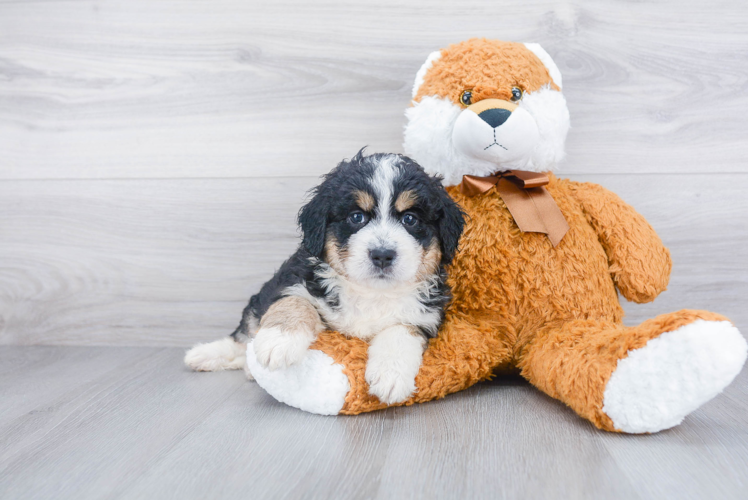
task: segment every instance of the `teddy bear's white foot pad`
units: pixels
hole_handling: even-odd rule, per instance
[[[345,398],[350,390],[348,378],[343,372],[343,366],[335,363],[333,359],[321,351],[309,349],[301,361],[286,368],[272,371],[262,367],[257,361],[251,342],[247,347],[247,353],[246,357],[248,368],[252,375],[260,386],[275,399],[288,405],[312,413],[327,415],[335,415],[339,413],[345,402]]]
[[[651,340],[643,347],[629,352],[627,357],[618,361],[617,367],[611,376],[605,389],[603,410],[611,419],[616,429],[629,433],[657,432],[678,425],[684,417],[721,392],[739,373],[746,359],[748,345],[738,330],[730,322],[698,320]]]

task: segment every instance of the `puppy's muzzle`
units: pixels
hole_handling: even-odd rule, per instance
[[[391,267],[397,255],[396,251],[391,249],[383,248],[377,248],[369,251],[370,258],[375,267],[383,270],[387,268]]]

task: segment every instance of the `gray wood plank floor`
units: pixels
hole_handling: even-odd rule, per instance
[[[654,435],[632,436],[600,432],[566,408],[518,379],[505,378],[479,385],[436,402],[353,417],[326,417],[307,414],[276,402],[239,372],[191,373],[181,365],[181,348],[123,347],[2,346],[0,354],[0,499],[286,498],[353,499],[381,498],[632,499],[743,499],[748,488],[748,378],[746,369],[727,391],[688,418],[680,427]]]

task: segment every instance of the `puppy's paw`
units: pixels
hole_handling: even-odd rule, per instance
[[[411,326],[397,325],[384,330],[373,338],[368,349],[368,358],[365,379],[369,385],[369,392],[382,402],[388,404],[402,403],[412,396],[416,390],[415,379],[421,365],[423,352],[426,346],[425,339]]]
[[[393,366],[387,366],[389,363],[375,363],[371,364],[371,359],[366,368],[365,378],[369,386],[369,393],[377,397],[380,401],[389,405],[403,402],[410,398],[414,393],[416,389],[415,382],[415,378],[410,369],[403,373]]]
[[[285,368],[299,362],[304,356],[309,347],[314,340],[314,335],[309,332],[288,331],[275,327],[261,328],[253,341],[254,350],[258,363],[263,367],[272,371]]]

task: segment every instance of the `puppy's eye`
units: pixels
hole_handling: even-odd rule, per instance
[[[368,216],[364,213],[359,211],[357,211],[348,215],[348,220],[351,224],[356,226],[365,224],[368,220]]]
[[[512,94],[511,101],[516,102],[520,101],[522,98],[524,93],[522,89],[518,87],[513,87],[511,93],[512,91]]]
[[[401,218],[401,220],[402,224],[409,227],[413,227],[418,224],[419,220],[418,217],[411,213],[405,213]]]
[[[472,104],[472,91],[470,90],[466,90],[464,91],[463,91],[460,97],[460,101],[464,106],[468,106]]]

